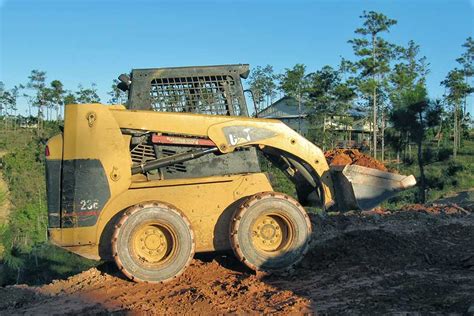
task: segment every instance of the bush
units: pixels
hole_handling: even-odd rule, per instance
[[[450,161],[446,170],[447,175],[449,176],[453,176],[460,171],[464,170],[464,166],[460,163],[455,161]]]
[[[451,149],[444,147],[443,147],[439,149],[437,156],[438,161],[445,161],[449,159],[451,155],[452,151]]]
[[[47,124],[41,134],[34,130],[20,129],[16,131],[5,132],[7,139],[6,149],[9,153],[3,157],[4,166],[2,171],[10,192],[9,196],[12,202],[12,209],[10,213],[8,226],[0,227],[0,247],[2,251],[0,255],[1,269],[0,284],[3,285],[18,282],[25,282],[31,284],[36,284],[50,281],[55,278],[79,272],[82,268],[91,266],[91,261],[64,251],[47,243],[47,218],[44,167],[44,149],[46,140],[60,130],[57,124]]]
[[[403,158],[403,163],[408,166],[412,165],[414,163],[414,159],[410,157],[406,156],[408,157]]]
[[[423,150],[423,155],[422,153],[424,164],[427,164],[433,162],[435,160],[435,156],[433,152],[430,147],[428,147]]]
[[[436,189],[441,190],[444,188],[445,184],[445,179],[436,175],[431,174],[425,176],[426,188],[432,189]]]
[[[403,205],[414,203],[416,202],[416,200],[417,190],[406,190],[408,191],[404,191],[397,195],[389,199],[381,205],[384,207],[393,208],[397,208]]]
[[[48,283],[55,279],[64,278],[90,268],[99,264],[99,262],[86,259],[46,243],[36,244],[29,252],[23,252],[19,249],[15,249],[14,254],[2,260],[7,264],[3,266],[3,270],[0,277],[0,286],[16,283],[18,282],[33,285]]]

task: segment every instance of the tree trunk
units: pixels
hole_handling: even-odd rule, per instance
[[[420,184],[419,188],[420,200],[421,203],[425,203],[426,199],[425,186],[425,178],[423,161],[422,152],[422,143],[421,141],[417,144],[418,146],[418,164],[420,172]]]
[[[457,119],[457,105],[455,105],[454,112],[453,133],[453,159],[456,159],[457,153],[457,143],[458,145],[457,139],[458,135],[457,126],[458,128]]]
[[[375,85],[373,89],[373,156],[376,160],[377,154],[377,106],[376,108],[377,100],[377,85]],[[375,66],[375,59],[376,61],[375,52],[376,38],[376,34],[372,33],[372,53],[373,63]],[[374,82],[376,82],[376,76],[374,72],[373,77]]]
[[[458,130],[458,135],[457,139],[458,143],[457,145],[458,151],[461,147],[462,131],[461,123],[462,125],[462,117],[464,116],[460,114],[464,114],[461,111],[461,103],[458,107],[457,118],[458,125],[457,132]]]
[[[21,272],[21,268],[17,268],[17,273],[16,284],[19,284],[20,280]]]
[[[298,133],[302,134],[301,133],[301,93],[299,93],[298,100]]]
[[[326,114],[324,114],[323,117],[323,151],[327,150],[326,149]]]
[[[385,124],[385,118],[383,108],[382,109],[382,113],[381,130],[381,161],[383,162],[385,158],[385,152],[384,154],[385,146],[384,138]]]
[[[374,86],[373,97],[373,143],[372,148],[373,146],[373,156],[376,160],[377,156],[377,116],[376,97],[377,97],[376,93],[376,89]]]
[[[408,154],[410,161],[412,158],[412,151],[410,139],[408,141]]]
[[[420,201],[421,203],[425,203],[426,199],[425,184],[425,178],[423,160],[423,155],[422,148],[424,129],[422,113],[421,112],[419,113],[420,125],[421,125],[420,132],[421,135],[417,135],[418,155],[418,164],[420,172]]]
[[[369,152],[372,153],[373,148],[373,144],[371,138],[370,140],[371,136],[369,132],[368,142],[369,146]],[[373,126],[372,122],[369,121],[369,131],[371,131],[373,136]]]
[[[442,122],[439,127],[438,133],[437,138],[438,136],[437,145],[437,152],[439,156],[439,152],[442,135]]]

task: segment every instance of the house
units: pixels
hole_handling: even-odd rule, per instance
[[[262,110],[258,112],[258,118],[266,118],[277,119],[281,121],[293,129],[299,132],[303,135],[306,135],[310,126],[308,118],[308,112],[306,107],[302,103],[301,108],[301,113],[299,113],[299,106],[298,102],[294,97],[285,96],[278,100]]]
[[[338,114],[328,115],[324,121],[324,126],[316,126],[310,122],[310,109],[303,104],[301,106],[301,110],[299,110],[299,105],[297,99],[287,96],[283,97],[257,113],[259,118],[265,118],[278,119],[290,127],[304,136],[307,137],[311,134],[311,130],[322,129],[338,134],[338,140],[343,141],[354,141],[361,143],[370,138],[371,130],[369,116],[366,112],[356,108],[353,108],[347,111],[347,115],[342,116]],[[350,118],[350,126],[344,118],[346,118]]]

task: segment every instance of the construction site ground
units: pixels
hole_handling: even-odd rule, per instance
[[[181,277],[169,283],[158,285],[129,282],[112,265],[107,263],[66,279],[35,287],[24,285],[17,285],[0,288],[0,314],[20,313],[33,314],[80,314],[145,312],[153,314],[290,313],[349,314],[369,314],[392,313],[403,315],[407,313],[434,314],[474,314],[474,216],[471,211],[455,206],[429,206],[416,205],[393,211],[379,210],[363,213],[312,215],[314,232],[310,250],[301,263],[290,273],[282,275],[260,275],[248,270],[229,253],[196,256],[191,265]]]

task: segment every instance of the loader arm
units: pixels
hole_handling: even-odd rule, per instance
[[[111,111],[120,128],[155,132],[167,134],[209,138],[223,154],[230,153],[239,148],[251,146],[256,146],[274,162],[276,162],[295,183],[299,198],[302,203],[306,202],[314,192],[326,210],[334,204],[334,189],[329,168],[322,150],[283,123],[277,120],[224,116],[206,115],[182,113],[168,113],[149,111],[127,111],[122,107],[112,107]]]

